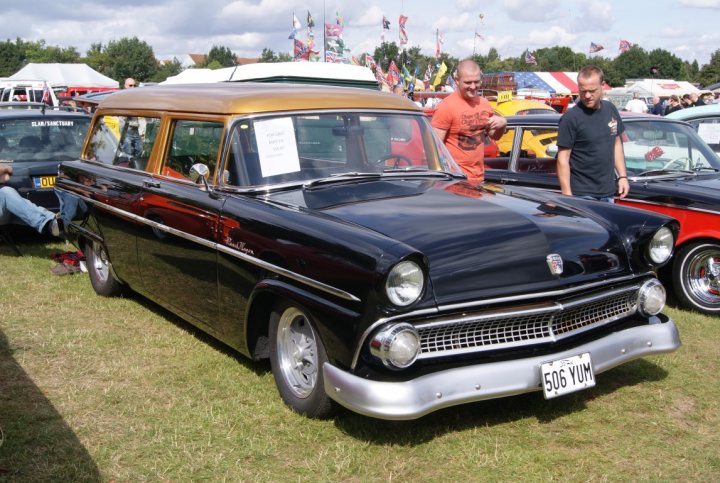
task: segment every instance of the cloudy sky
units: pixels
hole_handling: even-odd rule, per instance
[[[181,57],[188,53],[207,53],[213,45],[225,46],[241,57],[257,57],[265,47],[281,52],[291,52],[292,44],[288,37],[294,12],[305,28],[307,11],[314,17],[316,38],[322,39],[322,21],[333,22],[338,9],[345,22],[344,40],[355,56],[373,50],[380,42],[382,16],[386,16],[393,24],[385,40],[398,41],[398,17],[401,13],[408,17],[409,46],[419,46],[426,55],[433,55],[435,50],[435,33],[438,28],[444,39],[443,50],[461,59],[475,52],[486,54],[494,46],[502,57],[517,56],[526,50],[561,45],[587,54],[590,42],[605,45],[604,56],[615,57],[618,53],[618,41],[624,38],[649,50],[663,48],[686,60],[707,64],[712,53],[720,48],[720,0],[656,0],[652,1],[612,0],[356,0],[349,1],[317,0],[207,0],[200,1],[168,0],[35,0],[31,2],[0,1],[3,13],[0,19],[0,32],[3,39],[45,40],[48,45],[75,47],[83,56],[91,44],[135,36],[149,44],[159,59]],[[298,37],[305,38],[304,29]]]

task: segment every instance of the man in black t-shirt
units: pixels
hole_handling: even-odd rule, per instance
[[[557,170],[562,194],[612,202],[616,192],[621,199],[628,194],[629,188],[621,136],[625,129],[617,109],[611,102],[602,100],[604,75],[601,69],[593,65],[582,68],[578,75],[579,101],[575,107],[567,111],[560,120],[558,138]]]

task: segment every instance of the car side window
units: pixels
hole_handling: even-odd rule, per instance
[[[161,171],[163,175],[184,179],[189,179],[190,169],[194,164],[199,163],[206,165],[212,175],[217,165],[224,125],[222,122],[195,120],[178,120],[173,123],[168,154],[163,164]]]
[[[120,137],[119,142],[119,149],[112,164],[128,167],[135,169],[145,170],[160,124],[160,119],[151,117],[118,116],[118,121]]]
[[[486,144],[485,151],[484,164],[486,169],[508,169],[514,136],[516,130],[513,128],[509,128],[495,144]]]
[[[517,172],[531,172],[541,174],[557,174],[557,128],[546,129],[532,128],[523,130],[520,154],[517,163]]]
[[[720,117],[714,117],[687,121],[697,129],[699,135],[716,153],[720,153]]]
[[[83,158],[107,164],[141,170],[145,170],[160,124],[160,119],[151,117],[111,116],[103,116],[95,125],[86,151]]]

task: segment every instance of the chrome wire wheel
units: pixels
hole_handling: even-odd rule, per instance
[[[720,304],[720,252],[712,249],[705,249],[694,254],[688,264],[688,268],[686,272],[686,283],[693,295],[705,303],[710,304]]]
[[[296,307],[290,306],[283,311],[278,322],[276,339],[278,359],[282,376],[288,387],[296,397],[304,399],[311,395],[317,384],[319,367],[318,350],[315,334],[304,313]]]
[[[678,251],[676,260],[673,265],[673,283],[676,294],[682,305],[709,314],[717,314],[720,310],[720,244],[708,242],[690,244]]]

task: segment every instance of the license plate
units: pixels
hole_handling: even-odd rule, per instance
[[[41,176],[39,177],[35,177],[33,178],[35,189],[49,188],[53,188],[56,180],[56,176]]]
[[[595,379],[589,352],[578,355],[541,364],[541,372],[544,397],[548,399],[554,398],[569,393],[595,386]]]

